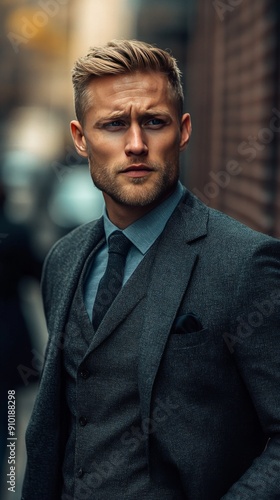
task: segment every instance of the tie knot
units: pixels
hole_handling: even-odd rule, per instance
[[[115,253],[120,254],[126,256],[128,252],[131,245],[131,243],[129,239],[120,231],[115,231],[109,236],[108,243],[109,246],[108,251],[110,253]]]

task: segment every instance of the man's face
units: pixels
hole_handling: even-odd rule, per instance
[[[188,141],[191,129],[190,118],[188,114],[179,119],[175,101],[166,76],[156,72],[148,73],[138,72],[131,74],[108,76],[95,78],[90,84],[88,90],[89,109],[86,113],[83,125],[76,121],[71,122],[72,135],[79,154],[88,157],[91,175],[94,183],[103,193],[107,206],[115,204],[130,207],[142,207],[153,206],[161,201],[171,193],[177,182],[179,174],[179,154],[185,147]]]

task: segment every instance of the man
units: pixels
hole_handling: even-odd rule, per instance
[[[91,49],[87,56],[77,61],[73,73],[77,120],[71,121],[71,131],[77,151],[88,159],[93,182],[103,192],[106,209],[101,219],[76,229],[54,246],[45,264],[42,290],[49,333],[49,341],[39,393],[27,433],[28,462],[23,493],[24,500],[174,499],[181,500],[280,499],[280,366],[279,309],[280,245],[278,241],[253,231],[219,212],[209,209],[179,183],[179,154],[186,148],[191,132],[190,115],[182,112],[183,97],[178,66],[169,53],[141,42],[122,40]],[[112,248],[112,239],[125,240],[126,252]],[[123,252],[116,269],[112,263]]]

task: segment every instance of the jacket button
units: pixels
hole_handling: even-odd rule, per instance
[[[88,422],[86,417],[82,416],[79,418],[79,422],[81,426],[85,426],[87,423]]]
[[[88,378],[90,374],[89,370],[85,369],[81,369],[79,373],[80,375],[83,379],[87,379]]]
[[[80,468],[77,473],[77,477],[80,478],[84,475],[84,472],[82,468]]]

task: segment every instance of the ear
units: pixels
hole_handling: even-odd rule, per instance
[[[80,155],[84,157],[88,157],[87,151],[86,142],[82,126],[79,121],[76,120],[72,120],[70,124],[71,133],[73,141],[77,151]]]
[[[186,147],[189,141],[191,134],[192,129],[191,122],[191,118],[189,113],[185,113],[182,117],[181,124],[181,134],[180,147],[180,151],[183,151]]]

